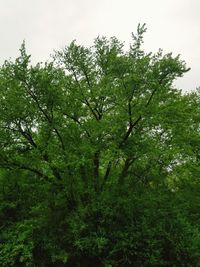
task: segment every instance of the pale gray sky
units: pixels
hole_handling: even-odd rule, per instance
[[[32,56],[33,62],[47,60],[54,49],[58,50],[66,45],[75,38],[80,44],[91,45],[94,38],[100,35],[115,36],[129,44],[131,40],[131,32],[135,32],[138,23],[146,23],[148,28],[145,38],[145,42],[144,46],[147,51],[157,51],[160,47],[166,52],[170,52],[181,55],[191,69],[192,70],[176,82],[177,86],[185,90],[196,89],[200,84],[200,0],[0,0],[0,34],[1,38],[0,47],[0,63],[9,58],[15,58],[18,54],[19,47],[25,38],[28,51]]]

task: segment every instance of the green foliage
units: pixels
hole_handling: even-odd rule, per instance
[[[200,266],[199,191],[199,142],[200,103],[199,91],[184,95],[174,87],[173,81],[189,70],[179,56],[174,57],[171,53],[164,55],[161,50],[156,54],[146,53],[142,48],[145,25],[139,25],[129,51],[125,51],[124,44],[114,37],[110,39],[98,37],[90,48],[77,45],[75,41],[61,51],[56,52],[51,62],[32,66],[23,42],[19,57],[14,62],[6,60],[0,69],[0,251],[0,266],[62,267],[69,266],[145,267],[190,266]]]

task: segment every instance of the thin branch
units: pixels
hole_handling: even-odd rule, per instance
[[[127,158],[125,161],[124,166],[121,173],[119,177],[119,181],[118,179],[119,184],[122,184],[124,180],[125,176],[126,178],[128,174],[128,171],[133,162],[137,159],[135,158]]]
[[[131,102],[129,99],[128,106],[129,122],[129,125],[132,125],[132,111],[131,106]]]
[[[63,151],[65,151],[65,147],[64,142],[61,135],[55,126],[53,128],[55,132],[58,137],[59,141],[60,139],[61,146]]]
[[[17,123],[19,131],[22,135],[29,143],[32,147],[37,148],[37,145],[33,139],[32,135],[31,135],[30,131],[26,130],[28,131],[24,131],[21,126],[20,122],[18,123]]]
[[[109,161],[107,166],[105,174],[103,178],[103,181],[101,186],[101,190],[102,190],[104,186],[108,179],[112,166],[112,161]]]
[[[132,131],[135,126],[139,123],[142,118],[142,116],[140,115],[135,122],[130,125],[122,140],[119,145],[119,147],[120,149],[122,145],[126,142]]]
[[[99,169],[100,161],[99,159],[100,155],[100,151],[99,150],[95,152],[93,160],[94,168],[94,184],[96,192],[100,191],[99,190]]]
[[[148,107],[153,98],[154,95],[158,89],[158,87],[156,87],[151,94],[145,106],[146,107]],[[166,75],[161,78],[160,79],[158,83],[160,85],[161,85],[163,81],[168,75],[168,72]]]
[[[88,86],[91,88],[91,86],[89,78],[86,70],[84,69],[86,68],[83,68],[83,72],[85,76]]]
[[[91,105],[87,99],[85,97],[84,102],[84,104],[86,104],[90,110],[91,112],[94,116],[97,121],[101,120],[99,118],[99,117],[93,109]]]
[[[40,171],[29,166],[24,165],[24,164],[17,162],[13,162],[13,161],[11,162],[7,159],[1,155],[1,159],[3,159],[4,163],[2,164],[1,162],[0,164],[2,168],[6,168],[11,170],[17,168],[17,169],[26,170],[38,175],[39,177],[44,178],[46,179],[44,180],[49,180],[49,177],[48,176],[44,174]]]
[[[43,109],[42,107],[41,107],[36,95],[29,89],[29,85],[25,79],[24,81],[25,87],[27,91],[30,96],[35,102],[36,103],[38,108],[44,116],[50,125],[52,126],[53,122],[53,105],[52,103],[51,110],[51,115],[52,113],[51,119],[48,115]],[[65,150],[65,148],[63,140],[61,135],[58,130],[55,126],[51,127],[53,128],[58,138],[59,139],[63,150]]]
[[[154,95],[158,89],[159,88],[155,88],[149,98],[145,106],[146,107],[148,107],[150,103],[153,98]]]
[[[94,116],[97,121],[99,121],[99,118],[95,111],[93,109],[91,105],[88,100],[87,100],[82,92],[82,89],[80,83],[78,79],[75,71],[73,67],[71,67],[71,70],[73,74],[75,80],[80,90],[83,97],[84,98],[83,103],[88,106],[89,109]]]
[[[70,115],[65,112],[62,114],[64,115],[71,119],[76,123],[82,128],[83,128],[83,129],[86,133],[89,138],[91,138],[91,134],[89,132],[82,124],[78,119],[73,116]]]

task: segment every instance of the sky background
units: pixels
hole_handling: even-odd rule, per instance
[[[126,42],[127,47],[131,41],[131,32],[136,32],[138,23],[146,23],[148,29],[144,39],[144,47],[147,52],[156,52],[160,47],[166,52],[173,52],[174,55],[181,54],[181,58],[185,60],[191,69],[184,77],[177,80],[175,85],[179,88],[188,91],[200,86],[200,0],[0,0],[0,65],[5,59],[17,57],[19,48],[23,40],[25,40],[27,49],[32,56],[33,62],[44,61],[49,59],[49,55],[53,53],[53,50],[58,50],[69,44],[72,40],[76,39],[80,43],[86,45],[91,45],[95,37],[103,35],[108,37],[115,36],[121,40]]]

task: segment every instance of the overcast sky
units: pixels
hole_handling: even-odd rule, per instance
[[[0,0],[0,34],[1,38],[0,47],[0,63],[2,64],[5,59],[14,58],[18,55],[19,48],[23,40],[25,40],[28,52],[32,55],[33,62],[44,61],[48,59],[53,50],[58,50],[66,45],[75,38],[80,44],[91,45],[94,38],[100,35],[115,36],[129,44],[131,40],[131,32],[135,32],[138,23],[146,23],[148,30],[145,36],[145,42],[144,46],[147,51],[157,51],[160,47],[166,52],[170,52],[181,55],[191,69],[185,76],[177,81],[176,85],[184,90],[196,89],[200,84],[200,0]]]

